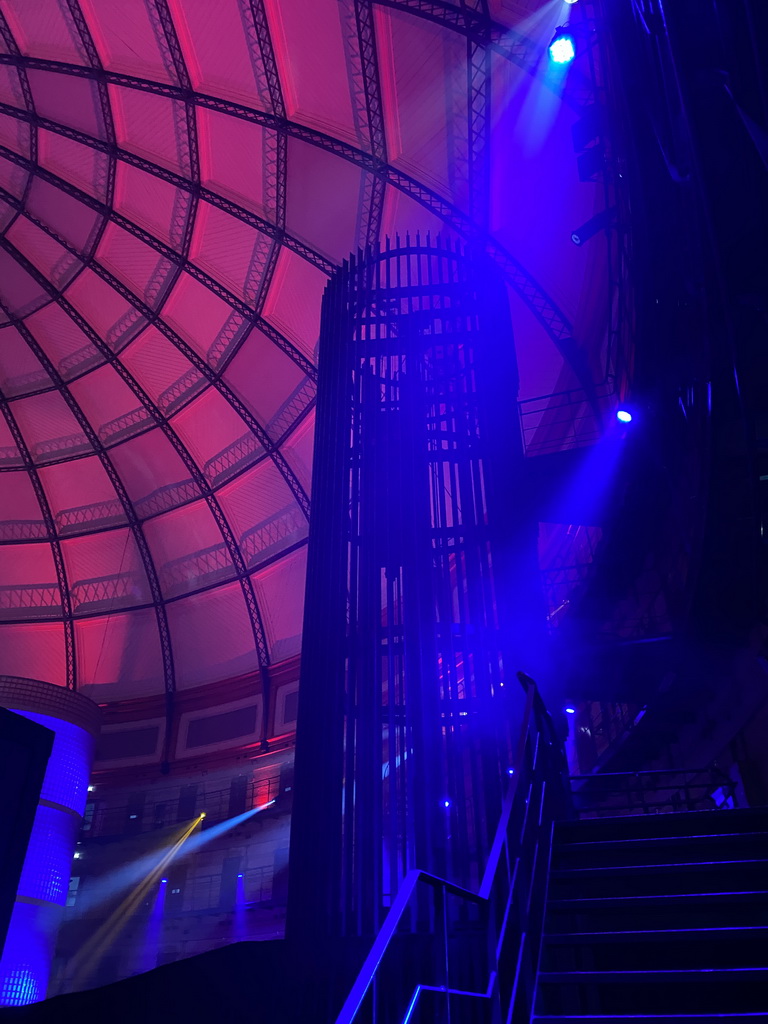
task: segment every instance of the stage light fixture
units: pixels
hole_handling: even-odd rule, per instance
[[[627,410],[621,409],[616,412],[616,417],[619,422],[626,424],[632,422],[633,418],[632,414]]]
[[[614,207],[609,207],[595,215],[574,231],[572,232],[571,237],[572,242],[576,245],[581,246],[600,231],[609,227],[614,223],[616,211]]]
[[[446,808],[448,808],[451,806],[450,801],[451,800],[444,800],[443,802],[443,806]]]
[[[564,708],[564,710],[566,714],[572,715],[576,713],[576,709],[572,707],[568,706]]]
[[[577,0],[564,0],[565,3],[569,5],[572,5],[579,1]]]
[[[167,878],[161,878],[160,880],[161,884],[167,884],[168,880]]]
[[[206,812],[202,812],[198,815],[200,819],[204,819],[206,816]]]
[[[551,60],[556,64],[563,65],[570,63],[574,59],[576,54],[574,36],[564,27],[560,26],[556,30],[549,45],[548,49]]]

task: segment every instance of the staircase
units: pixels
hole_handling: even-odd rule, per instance
[[[702,1024],[768,1020],[768,808],[629,816],[560,822],[555,826],[544,935],[533,1020],[542,1024],[636,1021],[663,1023],[682,1020]]]

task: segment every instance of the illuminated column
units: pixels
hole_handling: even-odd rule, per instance
[[[0,676],[0,705],[46,727],[56,735],[43,784],[0,968],[0,1006],[22,1005],[45,999],[58,931],[67,897],[77,837],[86,800],[95,740],[99,730],[100,711],[97,705],[83,695],[51,684],[23,678]]]

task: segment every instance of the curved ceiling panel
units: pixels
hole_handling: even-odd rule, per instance
[[[321,296],[329,273],[350,251],[396,232],[439,231],[486,239],[508,272],[526,394],[559,390],[577,380],[563,355],[571,344],[598,353],[605,334],[607,262],[600,248],[579,252],[568,241],[572,227],[601,207],[598,186],[578,183],[569,135],[579,108],[544,80],[522,45],[479,4],[423,4],[418,0],[217,0],[0,0],[0,670],[80,688],[100,701],[159,693],[257,669],[297,652],[301,625]],[[535,35],[538,54],[551,34],[552,4],[519,2],[493,12]],[[583,308],[583,280],[605,309]],[[579,321],[589,324],[589,337],[578,337]]]

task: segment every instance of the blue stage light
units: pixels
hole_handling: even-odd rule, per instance
[[[549,45],[549,54],[552,61],[556,64],[562,65],[570,63],[576,56],[574,37],[568,30],[562,27],[558,27]]]
[[[629,411],[623,409],[617,410],[616,416],[617,420],[622,423],[628,423],[632,422],[633,416]]]
[[[161,878],[161,884],[167,884],[168,880],[167,878]]]
[[[568,706],[563,709],[564,710],[566,714],[572,715],[576,713],[576,709],[572,707]]]
[[[450,805],[450,800],[445,800],[443,801],[443,805],[445,808],[449,808],[451,804]]]

